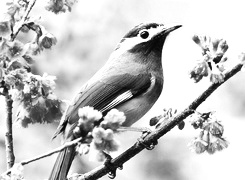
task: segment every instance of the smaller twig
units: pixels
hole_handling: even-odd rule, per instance
[[[5,95],[5,96],[7,112],[6,125],[5,142],[6,150],[7,168],[8,169],[10,169],[13,165],[15,161],[15,159],[13,147],[13,141],[12,124],[12,107],[13,101],[11,97],[7,92]]]
[[[18,34],[22,27],[25,23],[25,21],[26,21],[31,10],[35,4],[36,2],[36,0],[30,0],[27,8],[25,12],[25,13],[22,18],[18,23],[16,26],[15,28],[14,26],[13,33],[11,35],[11,41],[15,41],[14,40]]]
[[[72,141],[68,142],[67,142],[61,146],[55,149],[42,154],[32,158],[25,160],[21,161],[20,164],[22,165],[26,165],[30,163],[46,157],[50,156],[63,150],[66,148],[67,148],[76,144],[82,140],[82,137],[81,137],[79,138],[78,138]],[[1,174],[3,175],[8,174],[12,171],[11,170],[10,168],[9,170],[3,173]]]
[[[61,146],[55,149],[43,154],[36,156],[36,157],[21,161],[20,163],[21,165],[25,165],[38,160],[52,155],[61,151],[68,147],[72,146],[76,144],[82,140],[82,137],[78,138],[72,141],[68,142],[67,142]]]

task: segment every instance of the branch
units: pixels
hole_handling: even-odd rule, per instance
[[[159,139],[173,128],[178,124],[189,116],[194,113],[194,110],[196,110],[200,104],[204,102],[217,88],[230,78],[240,71],[243,65],[244,64],[237,64],[231,71],[227,72],[224,76],[224,81],[220,83],[213,84],[188,106],[184,111],[180,113],[175,117],[164,124],[160,125],[159,128],[153,131],[140,142],[136,142],[136,143],[124,152],[117,157],[111,160],[111,167],[122,167],[123,164],[132,158],[146,148],[146,145],[151,145]],[[20,162],[21,165],[25,165],[43,158],[50,156],[63,150],[68,147],[76,144],[82,140],[82,138],[78,138],[70,142],[67,142],[63,145],[53,150],[43,154],[30,159],[24,160]],[[87,173],[81,175],[81,179],[86,180],[90,180],[97,179],[109,173],[110,173],[111,169],[107,166],[103,164]],[[2,174],[2,175],[11,173],[11,169],[7,169],[9,170]],[[7,111],[10,116],[12,121],[12,111]],[[9,103],[8,107],[12,110],[12,103],[10,107],[10,103],[11,101],[6,101]],[[11,128],[12,130],[12,125]]]
[[[28,6],[25,12],[25,13],[22,18],[14,28],[13,33],[11,35],[11,41],[15,41],[14,40],[18,34],[22,27],[25,23],[25,21],[26,21],[31,10],[32,9],[36,2],[36,0],[31,0],[28,2]]]
[[[8,93],[6,93],[5,97],[7,109],[6,126],[5,141],[6,151],[7,169],[9,169],[13,166],[15,159],[13,148],[13,142],[12,125],[12,107],[13,101]]]
[[[240,71],[243,65],[244,64],[238,64],[230,71],[225,74],[224,81],[220,83],[217,83],[213,84],[206,90],[196,99],[182,112],[172,119],[164,124],[163,124],[157,129],[153,131],[141,142],[137,142],[131,147],[117,157],[111,160],[111,163],[112,167],[122,167],[123,164],[142,151],[146,147],[142,145],[144,144],[147,145],[151,145],[168,132],[178,124],[189,116],[194,113],[194,110],[196,110],[200,104],[204,102],[217,88],[230,78]],[[105,175],[110,172],[110,169],[104,164],[82,175],[81,174],[81,179],[86,180],[94,180],[99,178]]]

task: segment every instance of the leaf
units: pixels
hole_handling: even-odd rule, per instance
[[[22,56],[25,61],[29,64],[33,64],[34,63],[34,59],[29,55],[26,55],[26,54]]]

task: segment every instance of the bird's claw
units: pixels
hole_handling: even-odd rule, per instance
[[[138,140],[139,144],[140,144],[146,148],[147,150],[151,150],[155,148],[154,147],[158,144],[158,141],[156,140],[154,141],[150,144],[146,144],[144,141],[144,140],[152,131],[148,128],[143,129],[146,130],[141,132],[143,132],[141,136]]]
[[[152,144],[147,144],[145,143],[143,138],[142,137],[138,139],[138,143],[148,150],[153,150],[158,143],[158,141],[156,140],[151,143]]]
[[[152,130],[148,128],[144,128],[143,130],[142,128],[142,133],[141,138],[143,139],[147,136],[152,132]]]
[[[105,166],[110,170],[108,174],[108,176],[110,179],[114,179],[116,176],[116,172],[117,168],[121,170],[123,169],[123,166],[122,165],[118,167],[112,164],[111,159],[112,161],[112,157],[107,153],[103,151],[104,154],[106,159],[104,163]]]

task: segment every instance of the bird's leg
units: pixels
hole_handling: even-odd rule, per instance
[[[144,134],[145,135],[147,135],[152,132],[151,129],[150,129],[146,127],[128,127],[122,126],[120,127],[116,130],[121,131],[126,131],[141,132],[143,137]]]
[[[152,132],[151,129],[150,129],[146,127],[121,127],[117,130],[120,131],[129,131],[138,132],[142,132],[142,134],[140,138],[138,138],[138,142],[142,145],[148,150],[150,150],[154,149],[155,145],[159,144],[158,143],[157,140],[153,142],[150,144],[145,144],[144,141],[145,137]]]
[[[122,166],[118,167],[112,164],[111,162],[112,158],[109,154],[104,151],[102,151],[106,159],[104,163],[104,164],[110,171],[108,174],[108,175],[110,179],[114,179],[116,176],[116,172],[117,168],[121,170],[122,169],[124,168]]]
[[[147,144],[144,142],[144,138],[143,137],[139,137],[141,138],[138,138],[138,143],[143,146],[148,150],[153,150],[158,143],[158,141],[156,140],[151,142],[151,144]]]

